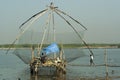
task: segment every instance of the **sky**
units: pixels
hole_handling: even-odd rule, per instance
[[[52,2],[56,5],[61,9],[82,23],[88,30],[84,32],[84,37],[83,39],[88,43],[120,43],[120,4],[120,0],[0,0],[0,44],[8,44],[12,43],[15,39],[19,32],[19,26],[26,20],[33,15],[40,11],[44,9]]]

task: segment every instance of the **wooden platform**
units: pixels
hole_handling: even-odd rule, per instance
[[[56,73],[60,72],[59,71],[63,73],[64,75],[66,72],[66,67],[65,69],[66,65],[66,64],[64,60],[59,61],[61,62],[56,62],[56,59],[48,59],[44,62],[46,63],[42,63],[39,58],[35,58],[30,64],[30,66],[31,74],[35,74],[42,75],[49,75],[49,71],[51,76],[51,74],[54,75]],[[46,74],[45,73],[46,71]]]

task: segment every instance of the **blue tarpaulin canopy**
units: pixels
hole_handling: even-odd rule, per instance
[[[54,53],[58,53],[59,52],[59,48],[57,44],[55,43],[53,43],[51,44],[47,47],[42,50],[42,52],[45,52],[47,54]]]

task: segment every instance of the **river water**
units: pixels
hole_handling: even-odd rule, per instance
[[[93,78],[99,78],[98,80],[102,80],[102,78],[105,78],[106,74],[106,67],[101,65],[106,63],[105,62],[105,49],[92,49],[92,50],[94,54],[94,62],[96,66],[90,66],[89,65],[89,53],[88,49],[83,49],[84,54],[85,55],[71,62],[66,66],[67,72],[65,76],[64,77],[65,80],[86,80],[82,78],[91,78],[93,79],[86,79],[89,80],[96,80],[96,79]],[[30,74],[29,65],[27,65],[23,62],[18,57],[14,55],[12,49],[7,55],[5,54],[6,50],[2,50],[1,48],[0,53],[0,80],[18,80],[19,77],[21,79],[19,80],[59,80],[57,79],[58,78],[48,77],[44,77],[44,78],[37,76],[31,76]],[[108,75],[111,79],[112,80],[120,80],[120,49],[106,49],[107,59],[107,64],[111,65],[115,65],[117,66],[108,67]],[[100,65],[102,66],[98,66],[96,65]],[[60,80],[64,80],[62,79],[58,79]]]

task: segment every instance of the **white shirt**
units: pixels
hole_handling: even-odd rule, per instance
[[[93,61],[93,55],[90,56]]]

